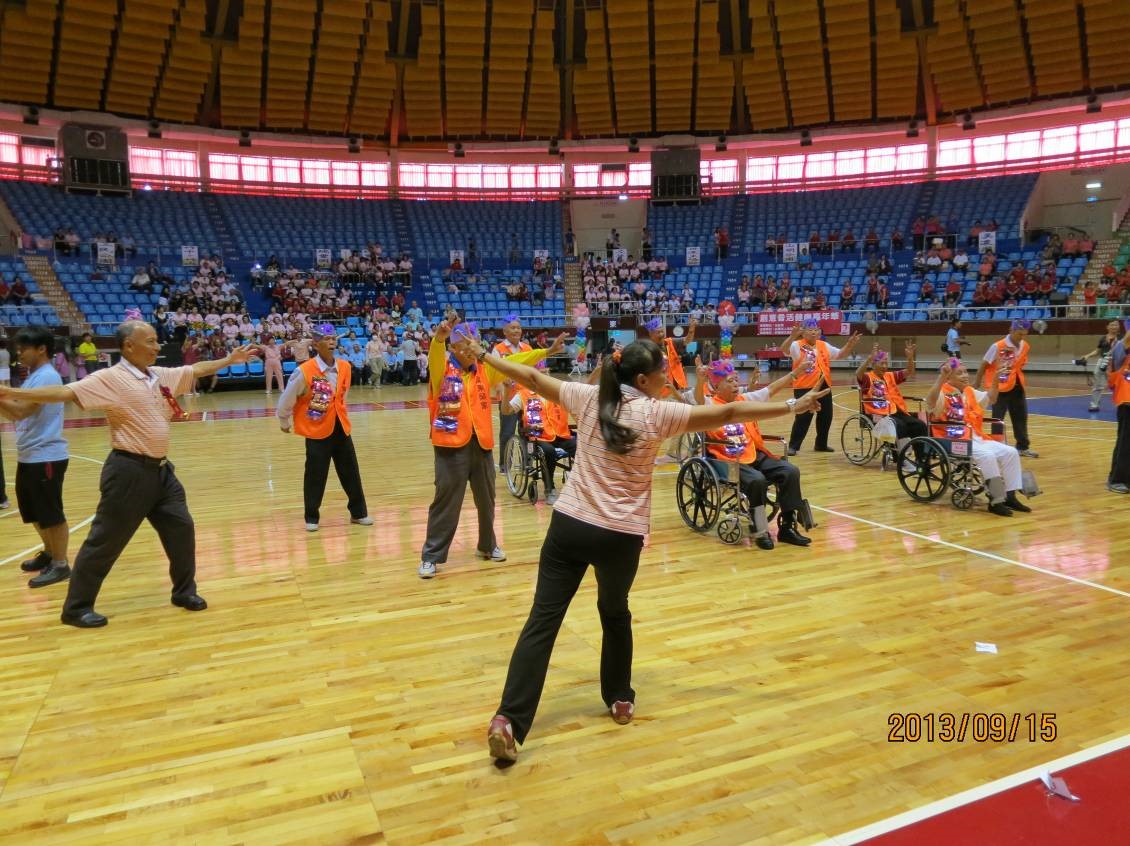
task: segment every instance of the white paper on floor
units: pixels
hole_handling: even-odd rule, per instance
[[[1071,792],[1063,778],[1053,776],[1049,773],[1041,774],[1040,778],[1047,790],[1052,794],[1071,801],[1080,801],[1080,799]]]
[[[975,642],[975,646],[976,652],[981,653],[997,654],[998,650],[996,645],[992,643],[982,642]]]

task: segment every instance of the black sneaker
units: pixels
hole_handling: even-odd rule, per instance
[[[770,550],[774,549],[775,545],[772,537],[768,532],[763,535],[757,536],[754,537],[754,542],[757,547],[764,550]]]
[[[34,572],[43,570],[47,568],[51,565],[51,555],[45,550],[41,550],[34,558],[21,563],[21,570],[25,572]]]
[[[1015,495],[1006,496],[1005,505],[1014,512],[1031,513],[1032,509],[1019,501]]]
[[[1004,501],[999,503],[993,503],[989,505],[988,510],[989,512],[1002,517],[1009,517],[1013,516],[1013,511]]]

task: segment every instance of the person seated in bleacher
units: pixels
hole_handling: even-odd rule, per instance
[[[975,306],[989,306],[991,293],[989,283],[985,281],[978,281],[972,296],[972,304]]]
[[[921,285],[919,296],[919,300],[924,303],[931,304],[933,303],[936,297],[935,288],[932,282],[927,279]]]
[[[22,277],[16,276],[12,284],[10,292],[9,303],[22,306],[32,304],[32,298],[28,288]]]
[[[880,282],[878,288],[877,296],[875,306],[881,310],[887,310],[890,306],[890,292],[886,282]]]
[[[867,252],[872,253],[877,252],[879,248],[879,237],[874,227],[870,227],[865,236],[864,243],[864,247]]]
[[[981,256],[979,268],[979,278],[983,280],[991,279],[994,274],[997,262],[997,258],[992,250],[987,250]]]
[[[847,253],[854,252],[857,244],[856,238],[850,226],[845,232],[842,239],[842,252]]]
[[[1022,472],[1020,455],[1016,448],[986,435],[983,428],[984,413],[996,403],[1000,382],[994,379],[988,391],[980,391],[973,387],[966,366],[954,358],[941,365],[939,375],[927,395],[926,404],[932,419],[940,422],[931,424],[931,433],[934,437],[971,439],[972,458],[980,471],[989,497],[989,512],[999,516],[1011,517],[1016,512],[1029,513],[1032,509],[1019,501],[1016,495],[1022,488]]]
[[[748,500],[751,509],[753,540],[758,549],[769,550],[774,548],[774,540],[770,534],[766,508],[768,487],[772,484],[777,487],[778,521],[778,541],[802,547],[811,545],[811,539],[799,533],[797,511],[803,504],[799,468],[769,451],[757,423],[730,424],[706,433],[708,459],[720,479],[729,480],[731,463],[738,463],[738,483]],[[724,359],[713,362],[709,367],[699,366],[694,395],[698,405],[709,403],[724,404],[739,400],[767,402],[773,394],[787,389],[791,381],[804,367],[803,363],[790,373],[761,389],[743,393],[732,363]],[[712,395],[707,399],[705,391],[708,382]]]
[[[969,258],[966,250],[962,248],[958,248],[954,254],[951,262],[954,270],[964,273],[968,269],[969,263]]]
[[[843,309],[850,309],[854,304],[855,291],[854,287],[849,279],[844,278],[840,296],[840,307]]]
[[[890,371],[890,356],[875,343],[869,356],[856,370],[855,377],[860,389],[864,412],[876,423],[886,417],[895,425],[896,447],[901,451],[911,438],[927,435],[927,426],[916,415],[911,414],[898,386],[914,378],[916,345],[908,341],[905,346],[907,365],[905,369]]]

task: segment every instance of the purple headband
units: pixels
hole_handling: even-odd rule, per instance
[[[325,323],[314,326],[311,331],[315,337],[324,338],[336,336],[336,329],[332,324]]]
[[[709,380],[714,387],[734,372],[734,366],[729,360],[715,360],[710,366],[709,373]]]
[[[1023,318],[1017,318],[1012,321],[1011,325],[1011,329],[1014,330],[1022,329],[1027,330],[1031,329],[1031,321]]]
[[[470,322],[461,322],[455,326],[451,333],[452,339],[460,338],[470,340],[479,340],[479,331],[476,323]]]
[[[807,329],[819,329],[820,327],[819,322],[814,319],[806,319],[802,324],[802,328]]]
[[[962,363],[959,359],[955,358],[951,358],[943,364],[943,366],[948,365],[951,370],[955,370],[960,367]]]
[[[654,318],[645,323],[645,328],[650,332],[659,331],[663,325],[661,318]]]
[[[520,324],[520,316],[516,313],[510,313],[504,317],[504,325],[516,322]]]
[[[888,359],[888,355],[885,351],[879,350],[875,355],[873,361],[876,363],[884,361]]]

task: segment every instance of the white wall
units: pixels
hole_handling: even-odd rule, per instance
[[[1111,235],[1111,216],[1124,194],[1130,191],[1130,163],[1075,171],[1052,171],[1041,173],[1029,206],[1027,223],[1028,229],[1072,226],[1082,228],[1098,239],[1107,238]],[[1088,182],[1102,182],[1102,189],[1089,190],[1085,187]],[[1098,202],[1086,203],[1087,196],[1098,196]]]
[[[614,199],[595,199],[591,200],[572,200],[571,205],[572,225],[580,255],[588,251],[603,251],[610,230],[615,227],[621,235],[621,245],[632,255],[639,256],[642,228],[646,225],[648,205],[647,200],[641,199],[618,200]]]

